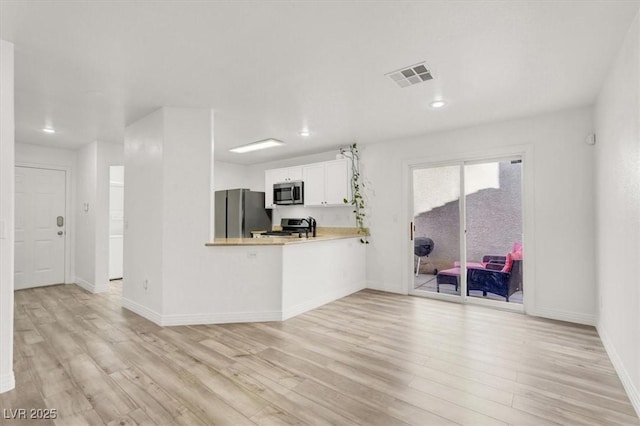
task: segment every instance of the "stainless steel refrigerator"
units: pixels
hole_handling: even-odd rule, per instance
[[[232,190],[215,191],[215,238],[230,238],[251,237],[251,231],[271,231],[272,227],[270,210],[265,209],[265,192],[250,191],[249,189],[230,189]]]

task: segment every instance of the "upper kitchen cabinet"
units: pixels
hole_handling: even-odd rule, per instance
[[[302,179],[304,183],[304,204],[307,206],[329,206],[344,205],[344,199],[350,199],[349,182],[349,164],[347,159],[338,160],[318,163],[302,166]]]
[[[332,161],[326,163],[326,176],[325,183],[326,205],[345,205],[344,198],[351,202],[351,183],[350,160],[345,159]]]
[[[320,206],[325,204],[325,192],[326,168],[325,163],[318,163],[305,166],[302,169],[302,174],[304,185],[304,206]]]
[[[271,183],[281,183],[286,182],[297,181],[302,180],[302,168],[298,166],[299,167],[291,167],[287,168],[275,169],[271,170],[275,180]]]
[[[298,166],[299,167],[294,167],[265,170],[265,208],[274,208],[275,206],[273,199],[273,185],[277,183],[296,181],[302,180],[302,167]]]

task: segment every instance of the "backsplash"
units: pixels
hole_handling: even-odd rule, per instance
[[[273,210],[272,217],[273,225],[279,225],[281,218],[301,218],[311,216],[315,218],[319,227],[355,227],[355,220],[351,206],[324,207],[290,206],[279,206]]]

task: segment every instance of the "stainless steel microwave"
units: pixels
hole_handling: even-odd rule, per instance
[[[293,181],[291,182],[273,184],[273,196],[274,204],[279,205],[289,205],[304,204],[304,185],[303,181]]]

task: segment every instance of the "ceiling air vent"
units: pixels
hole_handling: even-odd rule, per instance
[[[409,67],[394,71],[387,74],[399,87],[403,88],[433,79],[431,72],[426,66],[424,62],[416,64]]]

